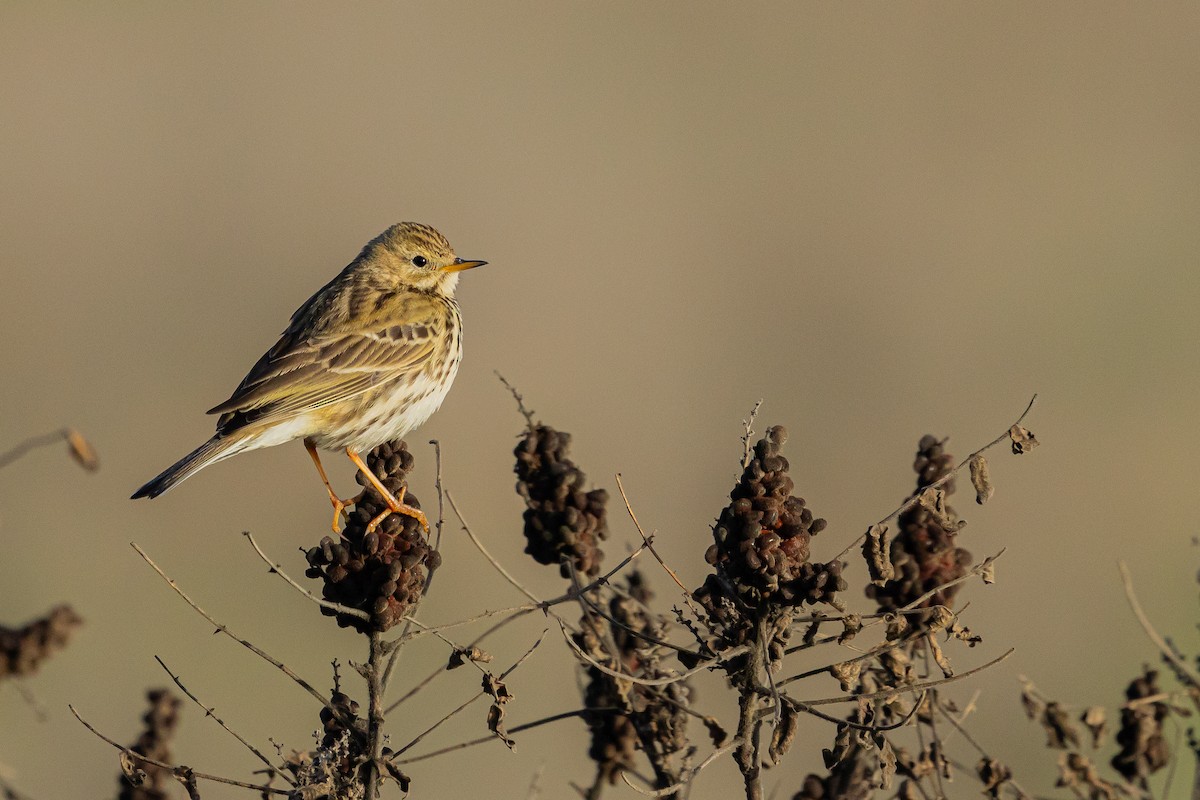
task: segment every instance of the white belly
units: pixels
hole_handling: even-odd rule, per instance
[[[362,406],[355,420],[311,436],[319,447],[332,450],[350,448],[364,453],[385,442],[401,439],[427,421],[441,406],[457,373],[458,363],[456,358],[448,367],[448,373],[443,379],[422,373],[404,376],[396,381],[391,393],[376,396]]]

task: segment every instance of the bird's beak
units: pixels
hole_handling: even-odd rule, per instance
[[[487,264],[488,262],[480,260],[464,260],[457,257],[453,263],[442,268],[441,271],[447,273],[457,272],[474,268]]]

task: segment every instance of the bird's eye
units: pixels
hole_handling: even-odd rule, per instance
[[[418,267],[425,267],[428,263],[427,259],[423,256],[417,255],[412,258],[411,260],[414,265]]]

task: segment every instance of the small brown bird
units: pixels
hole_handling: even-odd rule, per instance
[[[418,223],[404,222],[394,225],[367,244],[355,260],[299,308],[279,341],[258,360],[229,399],[207,412],[219,415],[215,436],[134,492],[132,498],[157,497],[204,467],[245,451],[303,439],[334,505],[334,531],[348,501],[338,499],[323,468],[316,449],[343,450],[389,503],[389,510],[372,521],[371,530],[390,512],[415,516],[428,531],[425,514],[390,494],[361,459],[361,452],[402,437],[425,422],[441,405],[456,375],[462,355],[462,320],[454,294],[460,272],[487,263],[458,259],[446,239],[435,229]]]

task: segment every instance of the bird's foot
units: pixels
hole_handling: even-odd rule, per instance
[[[356,496],[343,500],[339,498],[331,490],[330,495],[330,500],[334,510],[332,525],[332,529],[334,533],[341,534],[340,521],[344,516],[346,522],[349,523],[349,512],[346,510],[348,506],[356,505],[365,492],[361,492]]]
[[[383,520],[394,513],[398,513],[415,518],[421,526],[426,534],[431,530],[426,515],[419,509],[405,504],[403,500],[407,493],[407,486],[402,486],[398,494],[398,498],[388,495],[384,498],[388,504],[388,509],[382,512],[370,521],[366,529],[367,533],[373,532]]]

